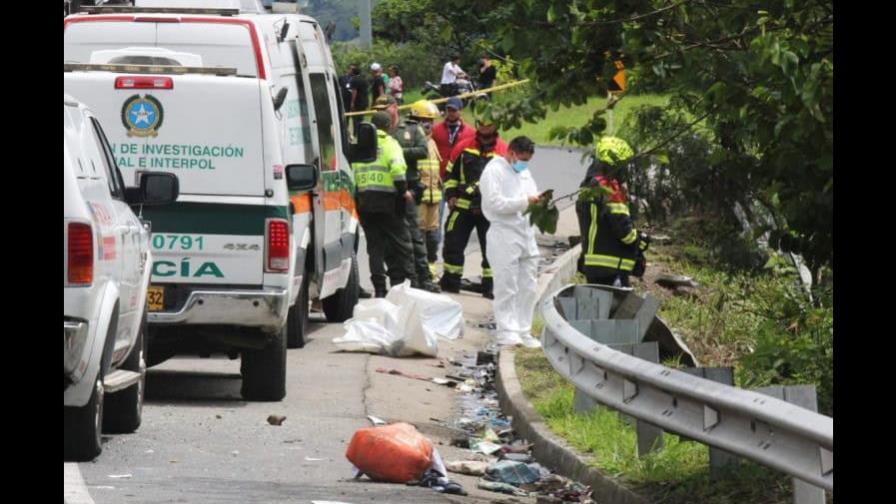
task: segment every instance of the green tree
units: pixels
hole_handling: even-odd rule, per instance
[[[432,58],[444,63],[452,52],[456,52],[462,55],[462,68],[474,65],[480,51],[489,45],[494,33],[491,21],[494,17],[494,8],[501,3],[494,0],[459,0],[448,2],[436,0],[380,0],[374,7],[372,16],[374,38],[397,43],[418,43],[427,49],[421,53],[421,57]]]
[[[514,0],[501,3],[487,18],[495,32],[497,49],[513,55],[522,77],[531,78],[531,96],[516,103],[495,104],[489,113],[506,126],[543,117],[547,107],[582,104],[591,96],[604,96],[614,71],[613,60],[620,58],[639,75],[660,79],[673,95],[668,112],[677,121],[664,121],[665,129],[654,132],[655,144],[638,146],[643,158],[650,154],[664,159],[683,135],[699,129],[708,143],[705,166],[689,166],[691,189],[732,208],[733,203],[761,200],[773,213],[779,229],[772,239],[803,255],[815,273],[832,263],[833,149],[833,10],[832,1],[668,0]],[[602,110],[586,123],[558,129],[554,134],[583,145],[591,144],[607,127]]]

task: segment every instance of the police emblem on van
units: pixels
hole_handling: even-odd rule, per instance
[[[163,109],[161,103],[154,97],[150,95],[133,95],[124,102],[121,113],[122,122],[127,130],[127,136],[132,137],[154,137],[158,135],[157,130],[161,126],[163,118]]]

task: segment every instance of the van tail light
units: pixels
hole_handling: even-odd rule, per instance
[[[267,234],[266,247],[266,272],[286,272],[289,268],[289,226],[288,221],[280,219],[269,219],[267,223],[266,236]]]
[[[68,268],[67,279],[68,283],[74,285],[90,285],[93,279],[94,259],[93,232],[91,226],[88,224],[73,222],[68,224],[68,241],[67,246],[68,262],[67,264]]]
[[[115,79],[115,89],[173,89],[173,79],[169,77],[143,76],[120,76]]]

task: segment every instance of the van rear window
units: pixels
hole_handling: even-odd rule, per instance
[[[140,48],[146,48],[146,57],[159,57],[159,48],[181,55],[182,62],[178,61],[179,55],[165,56],[185,66],[196,66],[197,57],[201,62],[199,66],[236,68],[239,76],[257,77],[261,64],[257,60],[250,31],[246,25],[239,24],[196,22],[163,23],[99,20],[75,22],[67,24],[64,31],[64,63],[109,63],[98,60],[113,51],[122,51],[122,57],[132,59],[140,54]]]

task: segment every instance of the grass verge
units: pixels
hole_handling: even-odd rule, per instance
[[[525,135],[529,137],[538,145],[561,145],[561,139],[550,140],[549,135],[550,130],[556,126],[581,125],[591,118],[596,111],[606,106],[606,99],[594,97],[588,100],[587,104],[570,107],[562,107],[555,111],[549,110],[545,118],[537,123],[527,123],[518,128],[500,132],[503,139],[510,139],[519,135]],[[608,121],[607,134],[613,134],[618,131],[625,119],[633,109],[645,105],[665,105],[668,101],[668,95],[645,94],[625,96],[614,108],[612,112],[612,122],[609,115],[605,115]]]
[[[714,479],[710,476],[708,465],[708,447],[696,442],[682,442],[676,435],[664,434],[664,448],[638,459],[635,430],[614,412],[604,408],[585,414],[573,413],[574,388],[553,370],[540,349],[517,349],[515,361],[516,369],[524,393],[553,432],[567,440],[576,449],[593,457],[593,465],[603,473],[619,480],[651,501],[667,504],[701,503],[714,504],[756,503],[781,504],[792,502],[791,480],[783,475],[749,462],[743,462]]]

